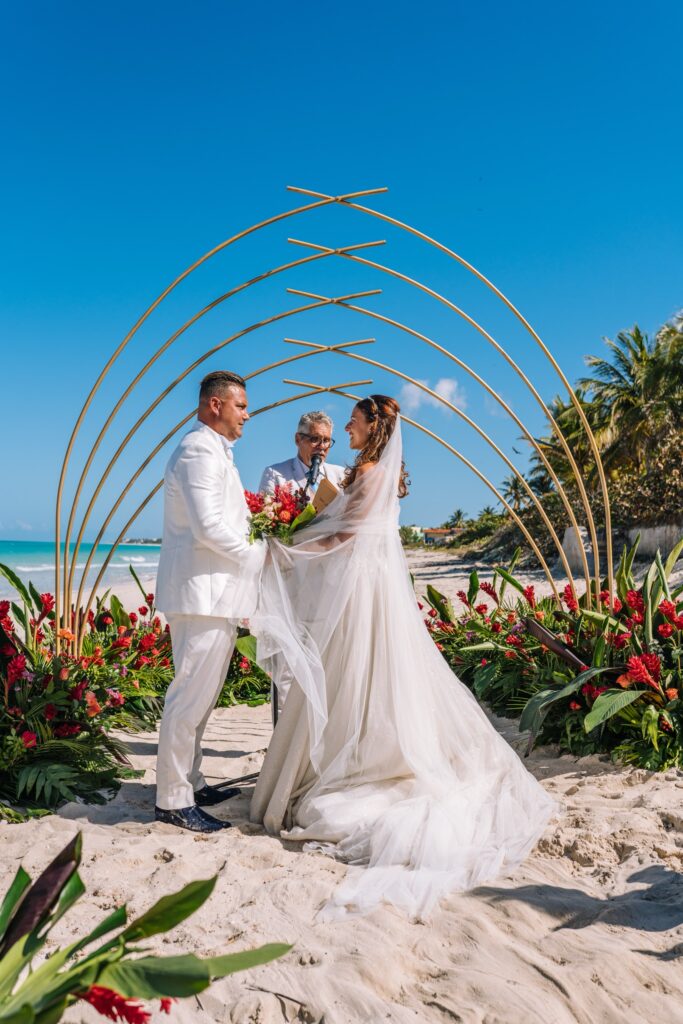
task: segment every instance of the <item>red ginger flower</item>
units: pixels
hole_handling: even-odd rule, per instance
[[[77,735],[82,731],[82,727],[76,723],[64,723],[55,727],[54,731],[54,735],[59,738],[63,738],[71,736]]]
[[[26,658],[22,653],[11,658],[7,666],[7,680],[10,685],[18,681],[23,675],[26,669]]]
[[[145,605],[138,607],[138,611],[141,616],[144,617],[148,614],[149,610]]]
[[[661,673],[661,662],[657,655],[650,653],[645,653],[641,655],[634,655],[629,658],[627,665],[627,672],[619,677],[616,681],[624,688],[633,682],[645,684],[656,690],[660,690],[659,681]]]
[[[176,1001],[174,998],[162,997],[160,1001],[160,1011],[165,1013],[170,1014],[173,1003]]]
[[[665,618],[671,622],[673,622],[677,617],[676,605],[672,601],[664,600],[659,604],[658,610]]]
[[[252,514],[256,514],[262,511],[264,506],[264,496],[259,493],[250,492],[245,490],[245,499],[249,510]]]
[[[130,611],[129,616],[130,621],[133,626],[138,622],[138,616],[135,612],[131,612]]]
[[[669,638],[672,634],[674,630],[674,626],[671,622],[667,622],[658,626],[658,632],[660,636],[664,639]]]
[[[52,594],[48,593],[40,594],[42,615],[45,616],[54,610],[55,600]]]
[[[576,613],[579,607],[578,602],[573,595],[571,585],[567,584],[563,592],[563,599],[569,611]]]
[[[642,613],[644,612],[644,604],[642,595],[636,591],[632,590],[628,590],[626,596],[628,606],[635,611]]]
[[[146,1010],[140,1001],[126,998],[111,989],[96,985],[90,987],[86,992],[78,994],[79,998],[89,1003],[102,1015],[114,1021],[123,1021],[129,1024],[146,1024],[151,1018],[150,1012]]]
[[[3,618],[9,614],[10,604],[9,600],[2,600],[0,603],[0,618]]]
[[[488,606],[484,603],[476,605],[475,610],[478,613],[485,616],[488,612]]]
[[[457,596],[463,604],[469,607],[470,603],[466,594],[464,591],[461,590],[457,592]]]
[[[31,731],[27,730],[22,732],[20,737],[25,748],[27,749],[31,749],[35,747],[37,743],[37,737],[35,733]]]
[[[147,651],[154,647],[157,639],[155,634],[153,632],[144,634],[140,639],[139,644],[140,650]]]
[[[499,602],[497,592],[492,584],[487,582],[482,582],[480,585],[480,589],[494,600],[497,605]]]
[[[532,585],[524,588],[524,596],[531,608],[535,608],[535,602],[536,604],[534,587]]]

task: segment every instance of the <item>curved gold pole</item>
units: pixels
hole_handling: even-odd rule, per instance
[[[55,593],[56,653],[60,648],[58,629],[61,617],[59,585],[60,565],[61,503],[67,468],[76,438],[88,409],[101,384],[115,361],[150,315],[165,298],[187,277],[202,264],[222,250],[253,233],[282,220],[328,205],[341,199],[359,198],[389,191],[385,187],[358,191],[333,198],[328,197],[282,213],[266,219],[232,236],[207,252],[184,271],[161,293],[136,322],[108,360],[92,388],[83,406],[72,431],[61,468],[57,491],[55,510]],[[65,542],[65,558],[68,558],[68,546]]]
[[[422,383],[406,374],[387,365],[363,356],[348,352],[341,352],[349,357],[383,370],[406,381],[422,390],[454,412],[467,422],[496,452],[525,486],[542,518],[550,534],[557,549],[574,592],[572,575],[558,537],[547,515],[521,474],[490,437],[468,416],[445,398]],[[315,386],[298,380],[288,380],[284,382],[300,386]],[[495,491],[505,508],[510,509],[510,505]],[[515,515],[515,520],[519,525],[522,521]],[[534,545],[534,551],[538,552],[538,548]]]
[[[82,572],[74,607],[79,610],[90,567],[107,528],[116,512],[133,485],[147,466],[172,437],[191,419],[196,415],[196,408],[176,424],[155,447],[138,468],[129,480],[103,522],[93,543]],[[375,339],[364,339],[358,341],[325,346],[315,350],[297,354],[267,365],[245,376],[244,380],[250,380],[268,371],[296,361],[329,351],[336,352],[343,348],[372,342]],[[83,620],[77,634],[77,652],[80,653],[85,625]],[[102,480],[95,496],[99,494],[104,480]]]
[[[447,407],[471,426],[494,451],[500,456],[516,477],[520,480],[550,533],[568,578],[573,593],[576,593],[573,577],[565,554],[558,536],[540,501],[533,492],[525,478],[486,432],[472,419],[455,405],[419,381],[390,366],[354,353],[342,351],[341,354],[384,370],[421,389]],[[366,313],[382,321],[402,329],[427,341],[431,340],[398,322],[366,310],[361,307],[339,303],[344,307],[357,312]]]
[[[610,594],[614,594],[613,556],[611,530],[611,513],[606,479],[599,450],[592,430],[583,409],[563,371],[541,338],[511,301],[488,279],[471,264],[452,250],[426,234],[411,226],[377,210],[354,203],[343,197],[336,198],[311,190],[288,186],[288,191],[320,198],[334,199],[338,203],[391,224],[421,239],[454,259],[475,276],[501,300],[525,328],[549,361],[567,389],[569,397],[577,412],[584,428],[595,460],[599,477],[605,512],[606,545],[608,585]],[[598,545],[594,541],[594,554],[595,576],[600,578]],[[599,588],[596,603],[600,605]]]
[[[94,600],[98,588],[109,565],[114,553],[126,535],[132,524],[163,485],[163,477],[141,503],[126,523],[117,537],[108,553],[105,557],[91,590],[80,621],[78,637],[78,649],[80,653],[84,630],[84,625],[87,621],[87,616]],[[321,389],[317,388],[310,391],[283,399],[255,411],[251,417],[297,400],[303,398],[320,393]],[[195,415],[196,410],[194,410],[178,423],[169,436],[176,432],[185,423]]]
[[[520,378],[536,400],[558,437],[574,473],[585,513],[593,547],[597,550],[597,533],[589,500],[579,468],[560,428],[538,391],[516,362],[496,340],[476,321],[463,310],[439,293],[420,282],[394,269],[361,257],[349,255],[348,259],[381,271],[414,287],[433,297],[455,312],[478,331],[500,354]],[[586,554],[579,530],[579,525],[565,491],[545,454],[530,433],[493,389],[473,370],[447,349],[418,332],[412,331],[392,320],[384,319],[388,323],[398,326],[424,341],[460,366],[483,386],[495,401],[501,404],[522,430],[527,440],[537,452],[555,484],[576,535],[581,555],[586,588],[586,607],[591,608],[590,572]],[[325,251],[332,255],[345,255],[341,249],[337,250],[312,243],[290,238],[292,244]],[[599,593],[600,587],[599,564],[595,563],[596,585]],[[569,578],[574,598],[578,598],[571,574]],[[312,298],[311,294],[295,290],[294,294],[305,294]]]
[[[436,440],[472,470],[475,474],[492,492],[509,513],[522,532],[536,556],[558,602],[560,598],[555,582],[545,561],[533,538],[515,512],[489,480],[460,452],[436,434],[416,421],[401,414],[402,419]],[[122,529],[105,559],[91,590],[80,625],[81,629],[86,621],[88,612],[95,598],[96,593],[113,555],[135,520],[163,485],[162,478],[138,507]],[[252,417],[301,399],[325,392],[334,393],[357,402],[360,397],[335,388],[315,386],[311,389],[272,403],[255,411]],[[185,422],[195,413],[191,412]]]
[[[68,607],[73,587],[75,566],[84,531],[96,494],[90,503],[76,540],[70,568],[68,553],[72,530],[78,504],[86,478],[95,456],[110,425],[126,399],[137,384],[162,354],[192,325],[204,315],[221,303],[257,283],[298,266],[332,254],[325,252],[284,264],[258,275],[234,288],[211,302],[192,317],[168,339],[146,363],[120,397],[104,423],[92,447],[80,476],[69,515],[65,537],[65,552],[63,582],[64,607]],[[384,242],[371,242],[358,244],[353,249],[373,247]]]

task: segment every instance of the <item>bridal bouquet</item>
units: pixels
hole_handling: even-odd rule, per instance
[[[303,491],[292,492],[289,487],[276,485],[274,493],[253,492],[245,491],[245,497],[251,516],[250,534],[249,538],[250,542],[270,536],[275,537],[284,543],[289,544],[295,531],[309,522],[316,514],[315,508],[308,500]]]

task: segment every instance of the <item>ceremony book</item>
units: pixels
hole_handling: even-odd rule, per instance
[[[318,513],[324,510],[337,495],[339,491],[327,478],[323,478],[320,483],[312,500],[312,503]]]

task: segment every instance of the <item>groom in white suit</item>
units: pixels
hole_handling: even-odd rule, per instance
[[[264,468],[258,491],[273,492],[276,485],[290,485],[291,490],[306,489],[309,497],[313,497],[321,479],[326,478],[339,489],[345,474],[345,467],[327,463],[326,459],[335,442],[332,437],[333,423],[330,417],[322,411],[312,411],[301,415],[294,438],[298,454],[292,458]]]
[[[201,772],[202,734],[222,688],[234,648],[239,620],[250,615],[256,606],[258,582],[265,555],[264,542],[248,543],[249,515],[240,478],[233,459],[233,446],[242,434],[244,423],[249,419],[245,383],[240,376],[223,370],[206,375],[200,386],[198,421],[172,455],[165,472],[163,536],[156,587],[157,605],[169,621],[175,671],[165,702],[158,744],[156,819],[194,831],[214,832],[231,825],[202,810],[240,792],[208,786]]]

